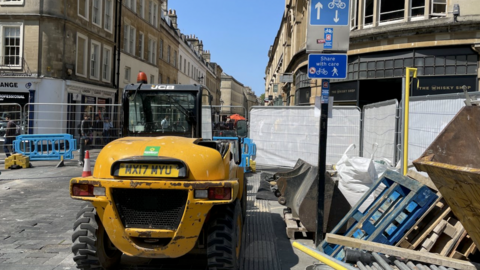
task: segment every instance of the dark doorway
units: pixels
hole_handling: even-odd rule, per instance
[[[402,95],[402,78],[396,78],[394,79],[372,80],[364,80],[360,81],[358,106],[362,109],[364,105],[392,99],[396,99],[400,102]]]

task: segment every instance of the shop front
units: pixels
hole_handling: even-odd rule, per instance
[[[349,56],[348,75],[347,80],[331,80],[331,90],[335,103],[356,101],[356,105],[361,107],[365,105],[391,99],[401,100],[403,88],[402,79],[405,75],[405,67],[413,67],[418,69],[418,89],[416,82],[412,87],[411,95],[415,96],[422,95],[432,95],[463,92],[462,85],[466,86],[468,91],[478,91],[478,70],[479,54],[469,46],[447,46],[435,48],[423,48],[383,52]]]

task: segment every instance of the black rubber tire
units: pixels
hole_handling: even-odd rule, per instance
[[[233,204],[216,206],[213,210],[207,233],[207,248],[208,270],[235,270],[239,269],[242,247],[242,235],[243,229],[241,213],[242,212],[239,200],[236,200]]]
[[[119,263],[121,258],[122,252],[115,248],[109,239],[102,224],[99,220],[95,208],[89,203],[84,205],[82,209],[77,214],[77,219],[73,226],[74,232],[72,236],[72,251],[74,254],[74,260],[77,264],[77,268],[86,270],[93,269],[115,269]]]

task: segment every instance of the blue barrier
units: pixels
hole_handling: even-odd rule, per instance
[[[15,152],[27,156],[29,156],[30,160],[60,160],[62,156],[66,160],[74,158],[73,152],[77,149],[76,141],[71,134],[26,134],[17,136],[13,143]]]
[[[252,139],[248,138],[241,138],[241,151],[242,149],[240,167],[244,168],[244,172],[249,172],[251,171],[250,167],[251,167],[250,161],[256,156],[256,145],[254,144]],[[238,140],[238,137],[213,137],[213,140],[234,140],[234,141]]]

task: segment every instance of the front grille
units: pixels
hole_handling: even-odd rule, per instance
[[[113,189],[112,194],[118,213],[125,228],[141,228],[162,229],[175,230],[178,226],[182,218],[184,212],[188,194],[187,190],[146,189],[145,189]]]

